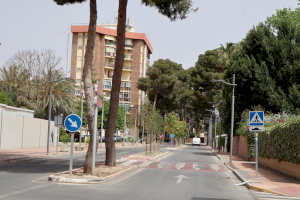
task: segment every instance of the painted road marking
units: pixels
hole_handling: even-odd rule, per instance
[[[185,178],[189,178],[183,175],[178,175],[180,176],[176,176],[173,178],[178,178],[177,182],[175,183],[181,183],[182,179]]]

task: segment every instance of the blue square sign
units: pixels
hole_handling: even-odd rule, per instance
[[[250,112],[249,113],[249,125],[252,126],[264,126],[264,112],[262,111],[252,111]]]

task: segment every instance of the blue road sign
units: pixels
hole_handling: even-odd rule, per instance
[[[72,114],[68,116],[67,116],[64,123],[66,129],[71,132],[75,132],[80,129],[80,128],[82,124],[81,118],[78,115]]]
[[[172,132],[170,135],[170,138],[174,138],[174,134]]]
[[[249,125],[252,126],[264,126],[264,112],[262,111],[252,111],[250,112],[249,113],[249,119],[250,121]]]

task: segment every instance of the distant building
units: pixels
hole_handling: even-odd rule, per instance
[[[120,105],[128,109],[132,104],[133,108],[130,112],[134,120],[136,109],[139,112],[145,96],[145,93],[137,89],[137,82],[140,77],[145,77],[147,68],[150,63],[150,55],[153,51],[152,47],[145,34],[143,33],[135,33],[135,29],[132,24],[132,22],[129,18],[126,28],[125,50],[124,59],[124,65],[122,75],[122,79],[120,91]],[[117,24],[101,24],[96,26],[96,35],[94,52],[93,57],[93,73],[96,74],[93,79],[100,79],[99,85],[103,89],[104,95],[108,100],[110,98],[112,85],[112,78],[114,71],[116,52],[116,46]],[[80,25],[78,26],[72,26],[71,31],[73,34],[72,45],[71,68],[71,78],[75,79],[77,84],[81,84],[84,62],[83,64],[87,41],[88,25]],[[129,135],[133,137],[134,131],[134,127],[130,131]],[[136,137],[138,137],[138,127],[136,133]],[[78,96],[81,91],[77,91]]]

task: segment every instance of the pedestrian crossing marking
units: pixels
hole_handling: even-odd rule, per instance
[[[227,170],[224,165],[214,164],[193,163],[184,163],[164,162],[157,162],[147,163],[146,161],[137,160],[125,159],[123,160],[117,160],[117,163],[121,165],[138,165],[143,168],[147,168],[163,170],[184,170],[203,171],[211,172],[222,171],[227,171]]]

